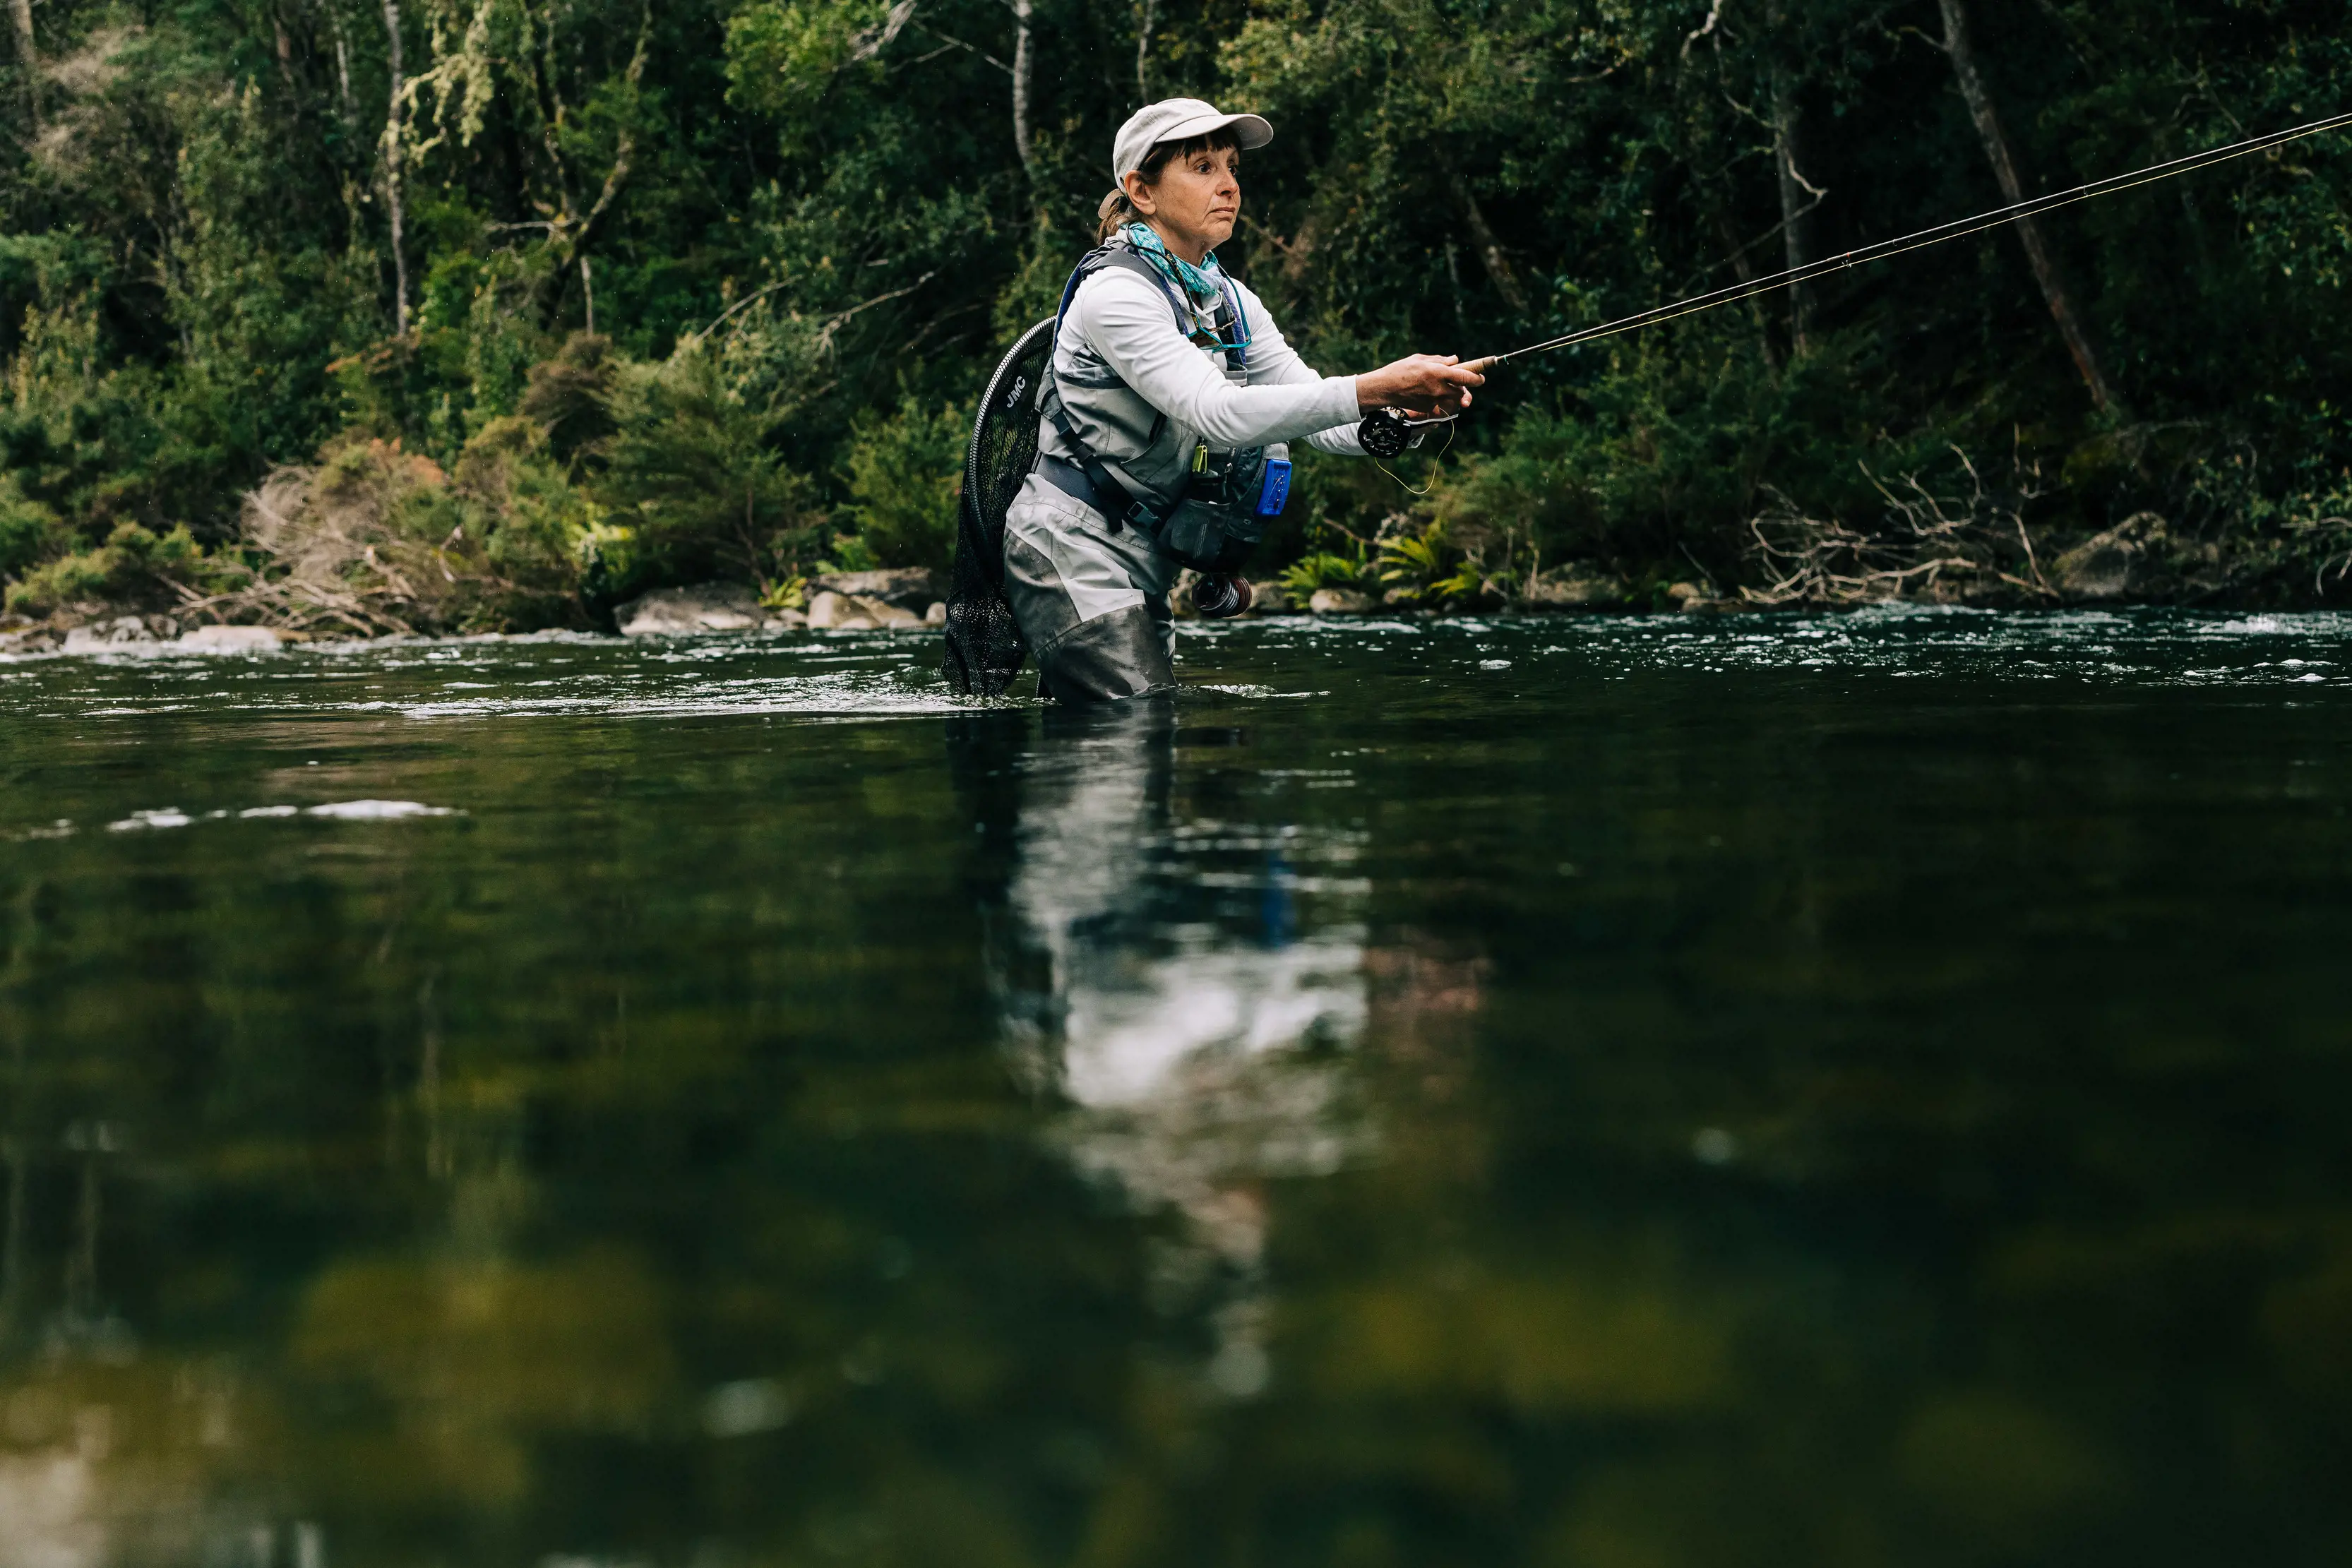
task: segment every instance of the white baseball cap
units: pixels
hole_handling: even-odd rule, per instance
[[[1255,149],[1269,143],[1274,134],[1270,122],[1255,113],[1224,114],[1204,100],[1180,98],[1159,101],[1140,109],[1121,126],[1114,143],[1114,181],[1119,183],[1128,172],[1140,169],[1154,147],[1165,141],[1187,140],[1231,128],[1241,149]]]

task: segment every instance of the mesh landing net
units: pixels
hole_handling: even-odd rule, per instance
[[[993,697],[1003,695],[1024,663],[1027,649],[1003,590],[1003,529],[1007,511],[1034,465],[1038,437],[1037,389],[1053,340],[1055,321],[1049,317],[1026,330],[1000,361],[981,403],[970,444],[959,514],[958,539],[946,612],[944,674],[959,695]]]

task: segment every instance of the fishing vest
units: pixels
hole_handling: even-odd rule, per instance
[[[1085,279],[1105,267],[1118,267],[1150,277],[1169,302],[1179,334],[1223,358],[1221,369],[1230,383],[1247,384],[1246,349],[1239,340],[1246,319],[1238,293],[1221,277],[1219,308],[1206,326],[1183,293],[1133,246],[1115,238],[1083,257],[1064,288],[1039,392],[1041,472],[1048,481],[1097,509],[1118,530],[1132,527],[1178,563],[1215,574],[1236,571],[1287,499],[1290,474],[1286,445],[1215,452],[1128,386],[1108,363],[1083,340],[1066,357],[1059,328]]]

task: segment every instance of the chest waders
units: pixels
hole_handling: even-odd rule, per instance
[[[1262,447],[1219,453],[1199,444],[1172,502],[1155,507],[1129,492],[1080,436],[1054,382],[1052,359],[1059,325],[1084,278],[1105,267],[1121,267],[1150,277],[1168,298],[1179,334],[1200,342],[1173,285],[1135,248],[1115,239],[1084,256],[1066,283],[1056,314],[1026,329],[1002,359],[981,402],[968,449],[959,516],[958,542],[947,609],[945,675],[959,695],[1001,696],[1019,672],[1028,651],[1003,588],[1005,517],[1031,471],[1103,516],[1114,534],[1133,528],[1157,553],[1206,574],[1236,572],[1286,502],[1292,475],[1286,459],[1267,459]],[[1226,288],[1213,329],[1230,373],[1245,371],[1246,348],[1234,339],[1244,320],[1238,297]],[[1038,419],[1051,423],[1077,458],[1038,457]],[[1158,441],[1167,418],[1160,413],[1144,446]]]

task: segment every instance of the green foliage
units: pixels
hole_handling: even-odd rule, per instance
[[[424,0],[404,9],[398,266],[383,166],[388,57],[377,12],[52,1],[37,21],[45,70],[0,109],[0,573],[102,549],[121,522],[234,551],[248,492],[325,450],[378,439],[458,476],[446,489],[502,582],[463,612],[578,615],[637,589],[717,574],[774,586],[829,560],[941,564],[948,552],[961,416],[1008,337],[1046,312],[1091,232],[1108,137],[1142,92],[1201,94],[1271,115],[1278,140],[1247,160],[1244,225],[1225,249],[1318,370],[1345,373],[1412,349],[1486,352],[1992,205],[1999,194],[1933,26],[1857,0],[1799,6],[1628,6],[1574,0],[1269,0],[1038,9],[1030,37],[1025,154],[1010,118],[1014,18],[1000,0],[699,0],[648,8],[639,0]],[[1786,294],[1507,369],[1440,455],[1409,458],[1412,496],[1367,465],[1302,456],[1298,505],[1268,541],[1261,574],[1404,511],[1461,551],[1427,590],[1475,567],[1483,584],[1576,565],[1637,580],[1765,581],[1755,523],[1776,506],[1864,536],[1902,531],[1868,475],[1918,472],[1959,452],[2058,475],[2021,519],[2053,549],[2148,510],[2217,565],[2203,592],[2310,600],[2341,592],[2334,522],[2352,452],[2352,347],[2338,329],[2352,255],[2352,147],[2339,135],[2048,216],[2044,223],[2077,308],[2129,413],[2095,412],[2008,232],[1822,280],[1798,304]],[[2352,45],[2323,1],[1970,0],[1979,55],[2029,186],[2051,189],[2317,115],[2352,67]],[[1783,210],[1782,110],[1810,204]]]
[[[8,612],[38,617],[79,602],[161,610],[176,607],[181,599],[174,588],[194,591],[224,587],[243,573],[233,563],[209,557],[184,525],[160,536],[133,522],[118,523],[99,548],[65,554],[33,570],[5,590],[5,607]]]
[[[664,581],[690,581],[718,576],[767,582],[791,575],[824,541],[824,517],[813,509],[810,481],[791,468],[770,438],[774,422],[729,392],[715,358],[698,347],[688,347],[660,365],[629,364],[615,378],[610,405],[614,432],[599,444],[590,493],[629,534],[627,548],[613,564],[610,586],[615,595]]]
[[[1375,559],[1375,573],[1379,580],[1419,603],[1449,603],[1477,592],[1482,580],[1476,569],[1448,538],[1446,523],[1435,520],[1419,528],[1401,530],[1379,540]]]
[[[55,512],[49,507],[24,496],[17,475],[0,473],[0,579],[12,579],[58,551],[67,537]]]
[[[1281,570],[1276,580],[1286,594],[1295,601],[1302,604],[1319,590],[1328,589],[1357,590],[1365,586],[1368,574],[1360,553],[1349,555],[1318,549],[1306,554]]]
[[[845,461],[845,475],[851,501],[845,512],[857,538],[882,566],[920,566],[944,571],[953,556],[964,444],[972,422],[969,407],[947,406],[928,412],[910,398],[887,417],[865,417],[855,427]]]

